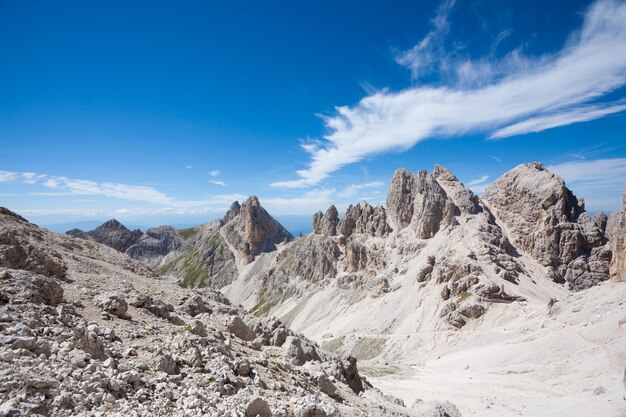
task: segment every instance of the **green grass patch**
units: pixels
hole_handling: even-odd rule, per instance
[[[194,235],[198,232],[198,228],[196,227],[190,227],[192,228],[188,228],[180,229],[178,231],[179,235],[184,239],[188,239]]]
[[[462,301],[466,299],[471,296],[471,293],[467,292],[468,291],[464,291],[458,294],[457,299],[459,301]]]
[[[161,275],[169,273],[173,271],[180,271],[180,276],[187,285],[194,287],[200,287],[205,285],[205,282],[208,277],[208,273],[205,265],[199,254],[199,248],[195,246],[190,249],[175,259],[160,267],[156,271]]]

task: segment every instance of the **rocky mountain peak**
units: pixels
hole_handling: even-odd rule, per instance
[[[521,164],[496,180],[485,192],[483,199],[509,231],[515,245],[535,258],[539,263],[548,268],[550,277],[557,283],[568,282],[571,288],[576,290],[587,288],[608,278],[608,270],[611,257],[610,248],[605,237],[606,217],[602,214],[591,217],[585,213],[584,206],[566,186],[562,178],[552,173],[540,163]]]
[[[436,178],[441,179],[445,181],[458,181],[457,177],[449,170],[446,168],[438,164],[435,164],[433,172],[433,174]]]
[[[121,252],[125,252],[130,247],[136,243],[142,237],[143,233],[142,231],[138,229],[131,231],[121,223],[115,219],[111,219],[89,232],[85,232],[79,229],[73,229],[67,232],[68,235],[78,238],[95,241],[111,247]]]
[[[130,230],[116,219],[110,219],[95,229],[93,229],[97,231],[100,230]]]
[[[390,226],[395,230],[401,230],[410,226],[418,238],[425,239],[433,237],[441,227],[453,223],[456,210],[455,206],[437,180],[437,176],[456,179],[453,174],[439,166],[434,174],[430,174],[424,170],[414,174],[404,169],[400,169],[395,172],[387,198],[386,213]]]
[[[256,196],[251,196],[241,205],[239,213],[227,226],[225,232],[225,236],[232,245],[236,247],[242,259],[247,263],[251,262],[259,253],[275,250],[276,244],[293,240],[293,236],[264,209]]]
[[[224,216],[222,220],[224,224],[228,223],[229,222],[235,218],[240,212],[241,206],[238,201],[234,201],[230,206],[228,210]]]
[[[505,206],[514,211],[527,222],[531,223],[544,222],[546,215],[557,221],[576,221],[577,217],[584,211],[584,206],[566,186],[564,180],[557,175],[550,172],[543,164],[535,162],[527,164],[521,164],[498,179],[485,191],[484,199],[497,207]]]

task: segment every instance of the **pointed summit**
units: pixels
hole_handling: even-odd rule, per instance
[[[316,212],[313,219],[313,233],[318,234],[323,234],[328,236],[332,236],[336,235],[337,231],[337,226],[339,222],[339,217],[338,212],[335,206],[331,205],[327,210],[325,214],[322,215],[321,211]]]
[[[85,233],[78,229],[74,229],[66,233],[72,236],[85,239],[89,239],[85,235],[89,236],[93,240],[111,247],[121,252],[125,252],[128,248],[136,243],[143,234],[144,233],[138,229],[131,231],[121,223],[115,219],[111,219],[89,232]]]
[[[238,201],[234,201],[230,206],[228,210],[224,216],[222,220],[224,224],[228,223],[229,222],[235,218],[240,212],[241,206]]]
[[[239,210],[239,214],[228,224],[225,230],[225,236],[230,243],[237,248],[239,253],[242,258],[247,263],[251,262],[258,254],[274,250],[277,244],[284,242],[293,240],[293,236],[264,209],[256,196],[250,196],[241,206]]]

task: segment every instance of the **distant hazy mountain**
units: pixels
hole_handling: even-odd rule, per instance
[[[107,220],[94,220],[92,221],[85,221],[49,224],[42,224],[39,226],[55,232],[64,233],[72,229],[93,230],[102,224]],[[137,229],[144,231],[152,227],[156,227],[162,224],[151,223],[145,222],[147,223],[137,224],[130,223],[128,224],[124,223],[126,227],[132,230]],[[168,224],[177,229],[181,229],[193,227],[197,225],[196,223],[179,223],[175,224]]]

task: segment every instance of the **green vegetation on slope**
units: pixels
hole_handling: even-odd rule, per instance
[[[188,239],[197,233],[200,230],[196,227],[190,227],[192,228],[179,229],[178,232],[180,236],[184,239]]]
[[[188,286],[197,287],[203,287],[208,276],[208,272],[204,263],[199,254],[199,246],[195,246],[190,249],[175,259],[158,268],[156,272],[162,275],[175,271],[181,271],[181,277]]]

